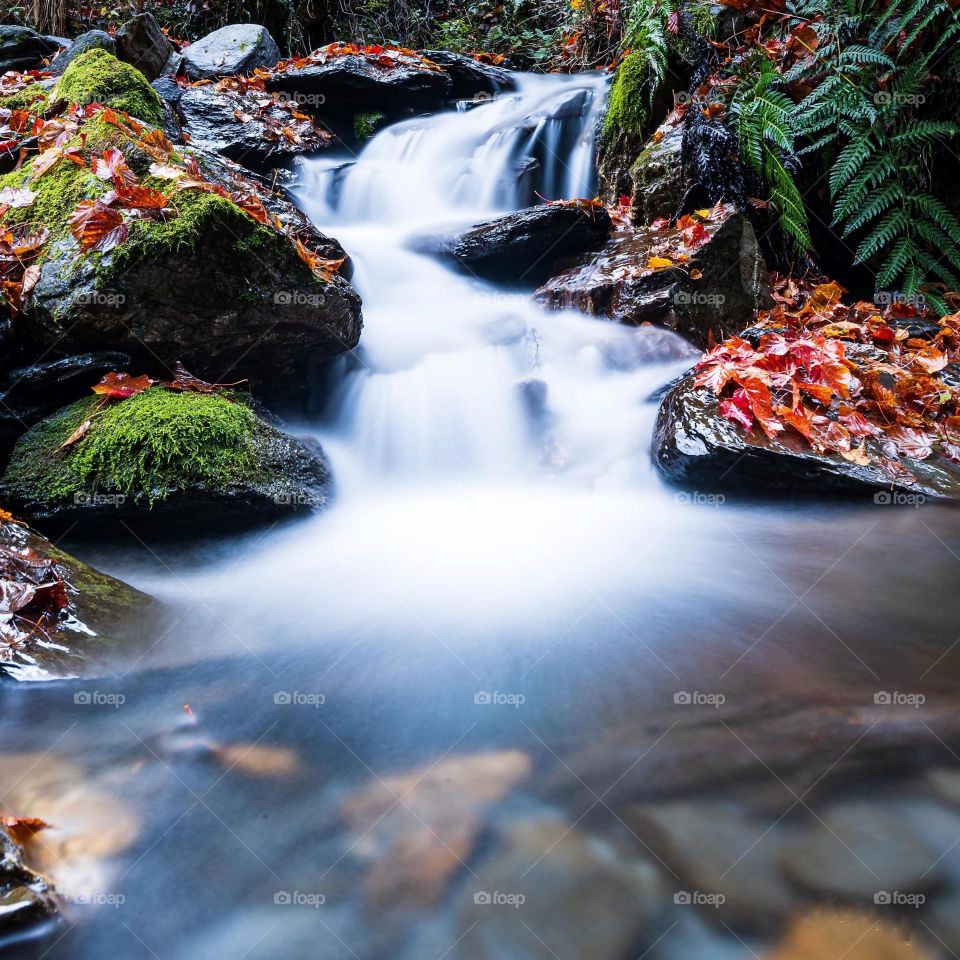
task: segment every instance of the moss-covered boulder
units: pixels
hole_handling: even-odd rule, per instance
[[[153,130],[95,112],[67,114],[80,127],[68,145],[83,165],[62,158],[50,165],[45,154],[0,177],[0,187],[26,188],[36,195],[30,205],[9,209],[0,220],[4,226],[40,222],[50,233],[38,262],[40,277],[25,298],[19,330],[36,345],[37,355],[52,350],[61,355],[106,349],[126,351],[143,369],[161,378],[177,360],[211,383],[248,379],[257,394],[270,402],[304,397],[326,360],[355,346],[361,330],[360,300],[345,276],[349,267],[324,269],[322,260],[337,261],[345,256],[339,244],[316,231],[291,203],[222,158],[186,147],[174,149]],[[146,113],[157,117],[158,97],[139,72],[99,50],[76,60],[56,85],[55,98],[104,103],[140,118]],[[83,252],[70,229],[70,218],[83,201],[104,201],[124,213],[123,241],[108,249]],[[116,199],[115,184],[94,174],[94,164],[109,149],[119,150],[139,186],[163,193],[168,200],[163,210],[127,212]],[[102,62],[109,70],[87,75],[85,67]]]
[[[33,427],[18,441],[0,485],[0,496],[18,512],[43,528],[55,530],[78,523],[82,532],[116,529],[125,524],[139,531],[174,536],[212,527],[233,530],[281,520],[318,509],[328,501],[329,475],[321,449],[311,442],[294,439],[260,417],[241,396],[215,393],[181,392],[155,386],[119,402],[96,396],[74,403]]]
[[[0,521],[0,581],[4,582],[2,629],[0,633],[0,673],[18,679],[31,681],[105,674],[124,655],[138,656],[150,634],[157,608],[153,600],[137,590],[80,562],[22,523],[7,519]]]
[[[160,125],[164,118],[162,103],[158,94],[139,70],[119,60],[105,49],[93,48],[84,53],[69,64],[55,87],[53,100],[83,106],[96,103],[122,110],[147,123]]]

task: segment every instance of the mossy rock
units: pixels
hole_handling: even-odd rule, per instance
[[[158,94],[139,70],[119,60],[106,50],[96,48],[88,51],[70,63],[55,87],[53,100],[82,105],[97,103],[124,111],[141,120],[156,125],[162,125],[164,117],[163,106]]]
[[[33,427],[18,441],[0,485],[0,494],[17,512],[46,529],[57,530],[77,522],[83,532],[117,528],[124,524],[139,530],[172,535],[195,533],[199,528],[240,529],[288,518],[323,507],[328,500],[329,472],[320,448],[292,438],[258,416],[242,396],[174,391],[155,387],[120,402],[95,396],[74,403]],[[85,430],[79,441],[63,446],[79,430]]]
[[[138,656],[145,641],[149,639],[159,608],[151,598],[126,584],[83,563],[22,523],[7,521],[0,523],[0,548],[52,562],[55,575],[67,582],[68,606],[57,621],[42,624],[47,639],[43,642],[29,641],[12,649],[0,646],[0,672],[17,679],[36,680],[105,675],[123,655]]]
[[[46,111],[50,98],[47,86],[39,81],[27,85],[15,93],[0,98],[0,107],[12,110],[27,110],[36,115],[40,115]]]

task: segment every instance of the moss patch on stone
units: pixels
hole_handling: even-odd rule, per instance
[[[159,96],[141,72],[101,49],[93,49],[80,56],[70,64],[58,82],[54,92],[55,98],[79,105],[98,103],[126,112],[139,119],[159,126],[163,120],[163,107]]]
[[[358,114],[354,117],[353,124],[354,135],[358,141],[363,141],[371,138],[377,130],[377,127],[384,118],[384,113],[368,112]]]
[[[36,115],[42,114],[46,109],[49,102],[49,95],[41,83],[31,83],[15,93],[0,98],[0,107],[12,110],[27,110]]]
[[[28,163],[18,170],[0,176],[0,189],[10,186],[14,188],[27,187],[37,195],[33,203],[25,207],[11,208],[3,218],[3,222],[10,225],[28,221],[47,228],[54,240],[66,236],[69,232],[69,217],[81,200],[95,198],[106,192],[107,185],[93,176],[90,172],[67,160],[60,160],[40,178],[32,179],[32,164]]]
[[[13,493],[27,500],[45,503],[74,499],[76,495],[119,494],[152,504],[179,490],[196,487],[219,492],[234,486],[268,479],[258,460],[255,439],[259,421],[249,407],[224,396],[175,392],[157,386],[120,402],[93,397],[72,404],[32,428],[18,441],[2,483]],[[88,418],[92,424],[81,440],[64,449],[58,449]]]
[[[602,134],[605,139],[610,139],[622,130],[642,137],[648,114],[644,102],[644,98],[649,78],[649,73],[647,61],[641,52],[637,51],[628,55],[620,65],[610,91],[607,111],[603,123]]]

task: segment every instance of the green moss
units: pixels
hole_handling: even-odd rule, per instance
[[[75,403],[30,429],[18,442],[2,482],[19,497],[47,503],[72,499],[77,494],[121,494],[153,504],[178,489],[197,486],[219,492],[233,485],[263,479],[254,441],[258,420],[248,406],[219,395],[179,393],[156,387],[121,402],[92,397]],[[67,438],[89,418],[92,425],[82,439],[64,450],[59,449]]]
[[[32,163],[25,164],[21,169],[0,176],[0,187],[27,187],[36,194],[35,200],[28,206],[9,210],[3,220],[6,225],[30,221],[46,227],[54,240],[69,234],[69,216],[81,200],[95,198],[106,191],[107,185],[93,176],[90,172],[69,161],[61,160],[40,177],[32,179]]]
[[[384,118],[384,114],[373,112],[359,113],[354,117],[353,124],[353,128],[356,139],[361,141],[366,140],[373,136],[376,131],[378,125]]]
[[[607,112],[604,120],[602,133],[605,140],[612,137],[622,130],[642,137],[647,119],[647,113],[644,103],[644,97],[649,77],[648,63],[641,52],[637,51],[627,56],[620,65],[610,91]]]
[[[49,95],[41,83],[33,83],[24,87],[16,93],[0,98],[0,107],[13,110],[28,110],[37,115],[42,114],[46,109],[49,102]]]
[[[54,98],[81,105],[99,103],[126,112],[139,119],[159,126],[163,119],[163,110],[160,98],[141,72],[129,65],[118,60],[104,49],[92,49],[79,57],[69,65],[55,88]]]

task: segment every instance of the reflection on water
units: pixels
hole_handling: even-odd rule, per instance
[[[460,958],[859,958],[936,956],[959,948],[960,792],[957,668],[959,517],[947,508],[801,502],[745,503],[662,487],[647,454],[657,388],[688,366],[692,353],[673,335],[540,311],[522,294],[494,290],[413,251],[416,239],[526,201],[508,173],[523,156],[540,155],[544,195],[591,193],[590,138],[604,84],[598,78],[524,78],[519,94],[468,111],[400,123],[380,134],[346,173],[318,160],[303,170],[300,202],[351,250],[365,304],[364,347],[344,365],[323,422],[305,425],[330,452],[341,492],[328,513],[301,524],[178,551],[135,542],[83,556],[164,601],[167,621],[108,679],[1,688],[0,769],[8,808],[52,823],[30,843],[33,861],[61,884],[66,921],[47,937],[9,950],[10,955],[59,958]]]

